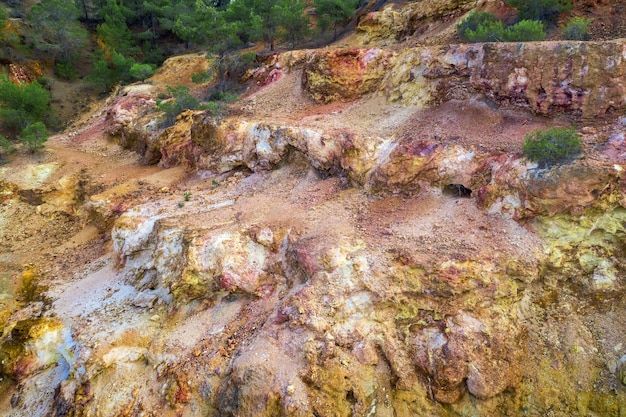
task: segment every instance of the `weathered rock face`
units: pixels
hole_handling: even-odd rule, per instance
[[[59,366],[67,374],[75,361],[75,346],[71,337],[71,331],[58,320],[47,318],[32,319],[29,318],[10,322],[6,328],[8,336],[3,337],[0,353],[2,364],[1,370],[3,378],[11,378],[19,380],[25,379],[53,365]]]
[[[122,255],[138,241],[136,255],[126,256],[124,274],[135,277],[134,257],[144,250],[143,266],[165,258],[186,272],[172,273],[166,291],[173,291],[175,303],[186,306],[188,296],[219,301],[214,308],[224,308],[223,300],[241,294],[256,315],[245,336],[247,340],[233,359],[210,360],[211,366],[229,366],[229,371],[211,379],[192,380],[191,387],[182,391],[179,384],[172,401],[181,405],[194,396],[195,385],[205,383],[203,390],[218,393],[205,398],[219,415],[258,414],[316,415],[360,413],[427,410],[435,415],[454,415],[477,409],[482,413],[494,412],[489,405],[500,407],[525,407],[539,412],[547,407],[541,385],[574,371],[572,367],[598,372],[589,362],[594,344],[583,323],[569,323],[558,338],[573,349],[559,371],[525,380],[538,371],[534,362],[537,352],[527,352],[527,338],[530,310],[549,303],[542,294],[547,288],[567,282],[588,287],[589,294],[608,294],[612,299],[622,291],[621,267],[611,259],[621,259],[623,209],[619,208],[606,214],[587,213],[578,226],[573,226],[573,218],[548,217],[537,220],[540,233],[555,242],[541,267],[530,259],[484,258],[458,260],[416,261],[412,252],[397,248],[384,252],[369,243],[335,236],[304,236],[265,224],[212,227],[189,238],[180,238],[183,221],[161,222],[156,235],[138,221],[131,228],[123,215],[115,229],[117,251]],[[571,383],[563,380],[564,398],[576,398]],[[578,397],[582,406],[600,409],[589,402],[591,397]],[[455,405],[446,412],[430,399]],[[143,207],[148,218],[154,217],[156,205]],[[594,378],[580,376],[575,383],[591,384]],[[540,304],[527,304],[535,295],[540,297]],[[205,353],[217,348],[203,344]],[[468,399],[468,394],[485,402]],[[139,279],[134,285],[144,288]]]
[[[261,223],[219,226],[220,218],[208,222],[206,230],[198,230],[183,217],[167,219],[160,215],[157,203],[133,209],[119,218],[113,231],[114,245],[127,281],[142,291],[157,291],[167,303],[172,295],[175,308],[187,306],[190,300],[211,300],[217,310],[228,298],[240,296],[256,316],[238,356],[211,360],[212,366],[228,366],[229,371],[211,379],[191,382],[210,386],[207,402],[220,415],[274,415],[279,412],[289,415],[336,415],[365,414],[374,410],[438,410],[429,396],[443,403],[455,403],[468,392],[485,400],[519,385],[525,347],[516,342],[523,329],[516,319],[523,290],[537,275],[537,264],[530,259],[519,261],[503,257],[493,261],[474,259],[463,261],[451,259],[428,264],[416,261],[402,248],[385,251],[375,245],[341,235],[340,229],[325,236],[295,233],[289,223],[277,227]],[[204,222],[202,214],[194,211],[195,222]],[[497,313],[485,310],[483,306],[498,306]],[[212,353],[218,346],[211,343],[204,350]],[[232,318],[227,327],[239,331]],[[218,211],[216,204],[205,208]],[[392,400],[386,392],[396,392]]]
[[[424,0],[426,1],[413,2],[400,6],[393,4],[386,5],[381,11],[370,12],[360,19],[357,28],[357,33],[366,43],[375,42],[391,42],[408,37],[417,37],[424,31],[428,30],[430,25],[434,25],[454,28],[458,17],[471,9],[480,7],[490,1],[440,0]]]
[[[626,109],[624,74],[626,66],[624,41],[617,40],[603,43],[583,42],[495,43],[410,48],[391,55],[383,50],[375,56],[386,56],[368,65],[343,65],[341,59],[337,59],[338,52],[317,53],[311,65],[305,66],[307,91],[316,100],[325,102],[338,99],[353,99],[373,90],[378,84],[390,101],[400,100],[406,103],[436,104],[455,98],[465,98],[477,94],[482,94],[498,103],[528,108],[538,114],[568,113],[586,120]],[[361,52],[353,50],[345,54],[365,57],[374,50],[366,49]]]
[[[312,129],[264,123],[240,121],[232,119],[220,120],[199,112],[187,112],[180,115],[178,124],[163,135],[158,145],[163,156],[161,164],[166,167],[182,164],[193,169],[208,169],[220,173],[226,172],[239,167],[245,167],[255,171],[271,170],[284,161],[293,150],[301,151],[314,167],[332,174],[338,173],[341,169],[342,146],[349,140],[343,131],[320,132]]]
[[[377,90],[383,77],[389,53],[377,48],[370,49],[339,49],[329,52],[319,53],[315,51],[311,52],[304,67],[303,83],[306,87],[308,92],[313,99],[320,102],[328,102],[340,99],[345,100],[354,99]]]
[[[90,416],[363,416],[574,415],[626,415],[626,357],[623,340],[624,321],[626,205],[622,164],[626,162],[625,122],[618,122],[587,142],[585,155],[570,164],[544,170],[516,154],[475,145],[469,140],[424,139],[414,130],[367,133],[367,129],[321,114],[331,106],[307,107],[301,120],[284,114],[274,120],[247,120],[240,115],[218,120],[200,111],[184,111],[171,129],[157,130],[152,86],[132,86],[114,101],[106,122],[123,145],[140,153],[144,162],[169,167],[180,165],[194,171],[175,191],[163,186],[142,188],[150,197],[129,208],[112,196],[135,192],[141,184],[120,184],[87,198],[82,173],[43,181],[36,174],[53,174],[59,166],[41,165],[29,179],[4,170],[0,189],[1,213],[16,214],[15,203],[37,205],[46,219],[57,213],[100,213],[112,227],[112,252],[52,289],[54,305],[5,306],[0,319],[7,326],[1,340],[2,373],[17,382],[11,398],[0,395],[11,415]],[[305,89],[316,102],[351,101],[366,95],[380,95],[378,104],[401,101],[416,108],[475,96],[547,116],[564,113],[585,119],[624,110],[624,41],[604,43],[561,43],[450,45],[404,49],[378,48],[290,52],[269,58],[267,67],[250,76],[261,86],[289,76],[288,71],[302,71]],[[404,12],[389,6],[382,13],[385,23],[360,22],[362,28],[408,34],[437,16],[450,15],[449,23],[475,2],[434,0],[413,3]],[[205,68],[202,56],[171,61],[174,72],[186,66]],[[337,113],[355,110],[343,105]],[[361,116],[381,110],[369,108]]]
[[[109,108],[106,117],[109,126],[106,132],[112,136],[118,138],[120,145],[143,155],[145,163],[157,163],[161,155],[157,152],[156,159],[149,144],[155,140],[158,119],[153,112],[156,101],[149,86],[145,88],[137,87],[129,87],[122,91],[121,94]]]
[[[508,213],[517,219],[521,219],[543,215],[553,216],[557,213],[566,213],[574,215],[581,215],[585,209],[595,205],[598,200],[609,196],[622,188],[623,168],[607,163],[601,164],[584,161],[556,167],[550,170],[538,169],[536,165],[524,160],[502,156],[485,159],[482,169],[491,166],[482,172],[482,176],[488,173],[489,179],[486,183],[478,184],[478,203],[489,209]],[[480,176],[481,168],[474,172]]]
[[[422,142],[416,143],[409,138],[398,141],[389,147],[385,156],[379,160],[380,162],[373,170],[370,183],[373,190],[384,190],[408,193],[419,191],[420,183],[442,187],[450,183],[471,184],[472,180],[472,173],[478,169],[474,151],[453,145]]]
[[[511,349],[508,341],[520,336],[519,331],[505,327],[501,329],[486,329],[485,323],[461,312],[458,316],[447,318],[444,331],[436,327],[426,329],[416,337],[414,348],[414,361],[420,369],[433,379],[433,395],[436,400],[447,403],[456,403],[463,394],[465,384],[470,393],[481,399],[491,398],[509,387],[518,386],[520,378],[521,350]]]

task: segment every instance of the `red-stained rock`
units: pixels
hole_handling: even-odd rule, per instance
[[[156,101],[148,89],[128,87],[107,109],[106,118],[108,122],[107,133],[118,139],[121,146],[141,154],[145,163],[156,163],[161,154],[156,155],[150,144],[157,138],[157,119],[153,113]]]
[[[385,190],[400,190],[405,193],[419,192],[422,183],[432,186],[441,186],[452,183],[467,184],[471,182],[471,173],[476,165],[475,152],[454,145],[433,143],[408,139],[403,139],[392,146],[386,157],[372,170],[370,181],[371,188],[376,191]]]
[[[626,45],[622,39],[608,42],[556,42],[457,44],[412,48],[393,53],[383,49],[351,49],[323,50],[310,54],[304,69],[304,87],[311,97],[320,102],[351,100],[382,89],[390,100],[418,104],[435,104],[457,98],[461,99],[478,94],[485,95],[499,104],[527,108],[538,114],[548,115],[566,113],[582,119],[588,119],[622,111],[626,108],[626,85],[624,81]]]
[[[557,213],[567,213],[579,215],[587,208],[591,206],[600,198],[619,188],[623,171],[606,162],[600,163],[585,159],[569,164],[556,166],[550,169],[538,169],[536,165],[515,157],[488,159],[484,162],[490,165],[490,180],[478,189],[478,204],[492,211],[506,212],[518,219],[534,217],[538,215],[546,215],[551,216]]]
[[[413,360],[418,368],[432,378],[434,395],[439,402],[454,403],[462,396],[466,389],[478,398],[485,399],[495,396],[510,386],[514,386],[519,383],[519,356],[523,350],[523,346],[514,346],[509,343],[518,331],[515,327],[504,327],[500,324],[477,319],[466,313],[462,312],[442,323],[445,327],[444,332],[438,328],[426,328],[416,336],[415,340]]]
[[[352,100],[377,90],[382,80],[389,56],[389,52],[376,48],[369,49],[339,49],[328,51],[315,51],[309,55],[303,69],[303,87],[314,100],[325,103],[337,100]]]

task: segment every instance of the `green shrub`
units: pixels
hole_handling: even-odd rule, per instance
[[[193,83],[200,84],[208,83],[208,82],[212,81],[213,77],[213,71],[208,70],[210,71],[203,71],[196,73],[192,74],[191,78]]]
[[[161,101],[157,102],[157,108],[164,112],[159,124],[162,128],[172,126],[175,122],[177,116],[184,110],[193,110],[202,109],[203,107],[198,99],[191,95],[189,87],[183,86],[167,86],[167,91],[171,99],[167,101]]]
[[[227,91],[225,92],[217,90],[218,91],[213,91],[209,90],[208,101],[217,101],[227,103],[234,103],[239,101],[239,97],[235,94]]]
[[[582,151],[582,143],[575,129],[569,128],[554,127],[546,130],[539,130],[527,135],[523,145],[524,154],[531,160],[536,162],[542,167],[551,166],[558,163],[568,162],[576,156]]]
[[[42,120],[47,113],[50,100],[50,93],[38,83],[34,82],[29,84],[15,84],[9,81],[6,76],[0,74],[0,119],[6,127],[17,129],[19,131],[26,127],[28,124]]]
[[[43,148],[45,143],[48,139],[48,133],[45,125],[41,122],[36,122],[31,124],[30,124],[23,129],[19,137],[23,145],[27,147],[32,154],[39,149]]]
[[[14,152],[15,152],[15,149],[12,143],[5,137],[1,135],[0,136],[0,160],[2,160],[5,156]]]
[[[465,31],[465,37],[468,41],[473,42],[498,42],[505,41],[505,30],[504,26],[502,22],[498,20],[499,21],[488,22],[481,24],[474,30],[469,29]]]
[[[105,55],[101,54],[94,64],[92,73],[89,77],[88,80],[107,89],[111,89],[116,84],[131,81],[133,78],[130,73],[131,67],[137,63],[133,57],[126,57],[120,53],[112,51],[109,58],[105,57]]]
[[[579,17],[573,17],[567,24],[563,29],[563,38],[567,40],[574,40],[585,41],[590,39],[591,37],[589,34],[590,26],[593,19],[586,19]]]
[[[55,66],[55,73],[59,78],[71,81],[75,80],[77,76],[77,72],[74,68],[73,62],[68,61],[58,61]]]
[[[227,110],[226,107],[225,102],[215,101],[209,101],[204,105],[204,109],[210,114],[217,117],[220,117],[226,114]]]
[[[485,12],[478,12],[472,11],[469,16],[456,26],[458,36],[464,40],[470,41],[466,34],[467,31],[476,31],[480,25],[484,25],[498,21],[497,17],[491,13]]]
[[[546,36],[545,29],[545,23],[537,20],[523,20],[515,24],[506,28],[504,34],[504,39],[509,42],[522,42],[539,41],[544,40]]]
[[[540,41],[546,38],[545,28],[545,24],[540,21],[524,20],[506,28],[501,21],[490,21],[485,23],[479,24],[476,30],[468,29],[465,32],[465,38],[472,42],[517,42]]]
[[[135,63],[130,67],[129,74],[133,79],[138,80],[144,81],[149,78],[154,74],[154,69],[152,65],[146,64]]]
[[[572,9],[572,4],[567,0],[505,0],[506,3],[518,10],[518,18],[521,20],[538,20],[548,22],[556,22],[560,13]]]

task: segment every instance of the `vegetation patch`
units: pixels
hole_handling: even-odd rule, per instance
[[[591,38],[589,32],[592,21],[592,19],[587,19],[579,17],[573,17],[567,24],[563,29],[563,38],[567,40],[573,40],[586,41]]]
[[[169,97],[171,98],[165,101],[157,100],[156,107],[164,113],[160,120],[160,127],[164,128],[171,126],[175,123],[177,117],[183,110],[197,110],[205,108],[197,98],[191,95],[189,87],[183,86],[167,86],[167,90]]]
[[[457,33],[461,39],[471,42],[517,42],[540,41],[545,39],[546,35],[545,29],[547,25],[543,22],[538,20],[523,20],[511,26],[507,26],[494,15],[490,13],[482,12],[472,13],[471,15],[457,26]]]
[[[552,23],[556,23],[557,20],[560,13],[570,10],[572,8],[572,4],[567,0],[505,0],[506,3],[518,10],[518,19],[523,20],[537,20]]]
[[[26,84],[17,84],[10,82],[4,74],[0,78],[0,117],[4,127],[13,131],[12,140],[18,139],[32,152],[42,148],[48,137],[47,129],[43,121],[49,114],[50,93],[37,82]],[[4,157],[15,150],[10,140],[3,136],[0,139],[0,155]]]
[[[555,24],[560,13],[572,9],[570,1],[558,0],[505,0],[507,4],[517,9],[517,23],[508,26],[494,15],[486,12],[473,12],[457,26],[457,32],[460,38],[469,42],[517,42],[540,41],[546,38],[546,29],[548,25]],[[563,31],[565,39],[588,40],[590,20],[579,18],[573,18]]]
[[[569,162],[579,155],[582,150],[582,142],[574,128],[568,128],[555,127],[544,130],[538,130],[526,136],[523,146],[524,153],[529,159],[538,163],[542,167],[549,167],[557,164]]]

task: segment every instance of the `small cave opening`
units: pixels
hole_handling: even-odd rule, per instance
[[[443,190],[443,194],[449,196],[469,198],[471,197],[472,191],[471,189],[466,187],[462,184],[458,184],[452,183],[454,184],[448,184],[444,186]]]
[[[346,394],[346,399],[349,403],[353,405],[357,403],[357,400],[355,394],[353,390],[349,390]]]

